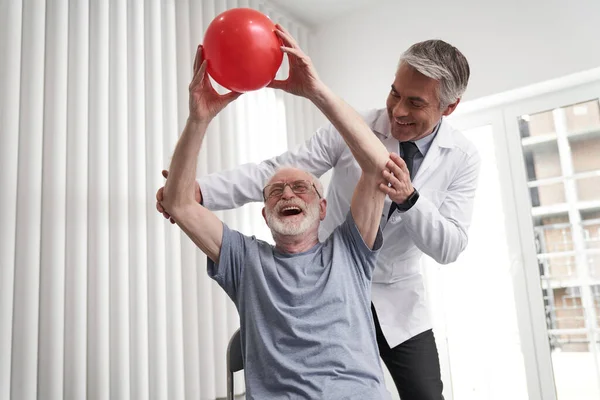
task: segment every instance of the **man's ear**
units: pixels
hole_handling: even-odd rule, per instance
[[[268,224],[266,216],[266,207],[263,207],[262,210],[262,215],[265,221],[265,222],[267,225],[268,227]]]
[[[448,116],[453,113],[456,108],[460,102],[461,100],[459,97],[455,102],[447,106],[442,115],[444,116]]]
[[[325,198],[321,198],[319,203],[320,219],[322,221],[325,219],[326,215],[327,204],[327,200]]]

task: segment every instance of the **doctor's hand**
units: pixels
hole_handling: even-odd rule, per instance
[[[163,197],[164,186],[159,188],[156,194],[156,207],[158,212],[160,213],[174,225],[175,221],[166,211],[161,204]],[[202,197],[200,188],[198,183],[196,180],[194,187],[195,195],[195,199],[198,203],[202,203]],[[164,178],[168,178],[168,171],[163,169],[162,174]]]
[[[410,174],[404,161],[397,153],[390,153],[390,158],[386,165],[387,168],[382,173],[386,183],[381,183],[379,187],[380,190],[389,196],[392,201],[398,204],[404,203],[410,195],[414,192],[414,188],[410,179]]]
[[[275,33],[283,41],[282,51],[287,54],[289,63],[289,75],[287,79],[283,80],[273,80],[267,87],[283,90],[291,94],[311,99],[318,95],[319,91],[323,89],[324,85],[320,79],[310,58],[302,50],[291,34],[277,23]]]

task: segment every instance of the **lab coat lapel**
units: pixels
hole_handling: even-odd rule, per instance
[[[426,155],[413,180],[413,184],[417,187],[423,186],[421,185],[432,172],[436,170],[439,165],[444,161],[443,157],[440,157],[444,148],[453,148],[454,142],[452,135],[452,130],[449,124],[443,119],[442,123],[437,134],[432,143]]]

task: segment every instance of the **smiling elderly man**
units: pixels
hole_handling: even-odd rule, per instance
[[[174,152],[166,185],[157,192],[158,210],[169,214],[194,242],[209,258],[208,273],[226,292],[236,305],[240,316],[240,330],[248,399],[388,399],[371,314],[371,281],[377,253],[383,243],[379,226],[387,186],[385,182],[392,164],[389,153],[358,114],[330,91],[319,79],[310,61],[287,32],[278,27],[277,33],[282,39],[290,60],[290,77],[285,81],[277,81],[270,85],[308,98],[322,111],[341,134],[362,169],[345,221],[322,243],[318,238],[319,225],[326,215],[326,204],[319,181],[307,172],[290,167],[278,169],[263,189],[264,204],[263,215],[272,233],[275,246],[232,230],[195,200],[195,174],[199,150],[209,122],[239,94],[219,95],[210,84],[199,46],[190,91],[190,116]]]

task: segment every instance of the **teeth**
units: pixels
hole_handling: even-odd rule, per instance
[[[296,207],[286,207],[282,209],[282,211],[295,210],[301,211],[300,210],[300,208]]]

